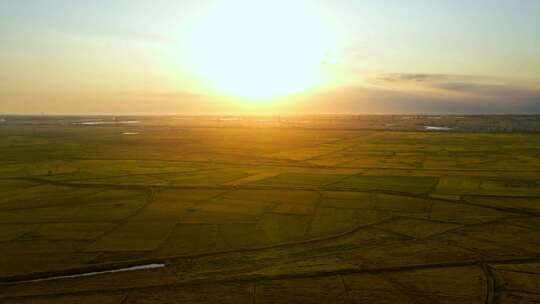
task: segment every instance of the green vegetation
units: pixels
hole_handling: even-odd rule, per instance
[[[540,240],[540,134],[443,133],[284,128],[240,128],[188,127],[165,119],[164,123],[154,120],[139,126],[124,126],[0,125],[0,280],[0,303],[161,303],[165,302],[296,303],[405,303],[407,299],[422,299],[427,303],[485,303],[487,298],[538,300]],[[167,265],[161,269],[32,282],[22,280],[117,268],[122,265],[139,265],[158,261]],[[122,133],[134,129],[138,134],[125,137]]]

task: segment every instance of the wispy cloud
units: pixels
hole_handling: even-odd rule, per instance
[[[429,93],[435,96],[447,98],[460,98],[470,100],[506,101],[510,107],[517,102],[527,102],[531,100],[540,100],[540,84],[530,83],[525,83],[514,80],[478,76],[460,75],[432,74],[415,74],[397,73],[395,74],[388,74],[378,75],[372,78],[369,82],[379,88],[400,91],[412,91],[418,94],[425,93]]]
[[[386,113],[451,113],[468,114],[511,113],[540,113],[540,85],[515,81],[480,76],[411,73],[376,74],[367,79],[365,85],[343,87],[312,97],[316,102],[309,107],[324,112]]]
[[[290,98],[283,102],[267,104],[269,110],[286,113],[367,113],[394,114],[398,113],[477,114],[524,113],[540,113],[540,88],[502,80],[485,77],[436,74],[382,74],[371,77],[364,85],[348,86],[314,94],[302,94]],[[180,91],[144,92],[121,92],[119,97],[146,104],[159,105],[159,109],[177,112],[228,112],[232,113],[246,111],[245,105],[240,107],[236,98]],[[260,110],[260,104],[256,108]]]

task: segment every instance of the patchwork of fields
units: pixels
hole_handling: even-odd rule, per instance
[[[132,126],[0,125],[0,303],[413,303],[537,303],[540,299],[540,134],[509,134],[335,130],[299,128],[193,127],[171,123],[144,123]],[[77,275],[154,263],[164,264],[160,268],[85,276]]]

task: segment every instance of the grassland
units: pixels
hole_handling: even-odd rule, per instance
[[[0,124],[0,303],[538,303],[540,297],[540,133],[427,132],[315,127],[297,122],[289,127],[239,125],[236,121],[207,124],[170,118],[141,120],[137,125],[73,125],[68,118],[52,123]],[[151,263],[162,263],[162,268],[76,277],[61,277]]]

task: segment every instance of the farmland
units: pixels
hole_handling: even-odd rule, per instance
[[[393,303],[537,303],[540,298],[540,133],[528,132],[527,126],[537,126],[538,120],[502,118],[514,123],[501,124],[497,118],[483,117],[468,117],[462,122],[448,116],[441,120],[457,129],[451,132],[426,131],[423,127],[431,118],[406,119],[401,127],[384,127],[386,121],[400,118],[378,117],[309,120],[293,119],[257,123],[255,119],[218,119],[159,117],[128,118],[138,123],[81,124],[82,118],[68,117],[46,118],[8,117],[0,128],[0,303]],[[130,271],[110,271],[151,264],[159,267]]]

